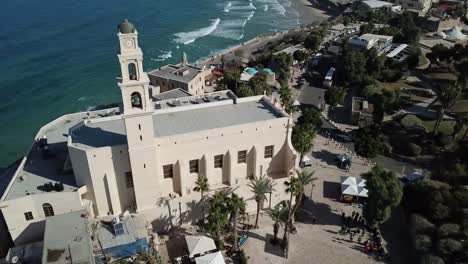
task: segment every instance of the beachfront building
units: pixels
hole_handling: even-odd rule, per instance
[[[373,34],[362,34],[364,35],[354,37],[349,39],[348,43],[351,47],[359,49],[365,49],[369,50],[372,49],[376,49],[376,51],[380,53],[384,51],[389,48],[392,44],[393,38],[392,36],[379,35]]]
[[[222,91],[198,96],[162,97],[158,100],[152,100],[149,91],[150,79],[143,69],[143,54],[138,44],[138,32],[130,22],[124,21],[119,26],[118,36],[120,45],[119,61],[121,68],[121,77],[118,83],[123,101],[120,107],[95,111],[69,114],[58,118],[40,129],[29,152],[18,164],[7,171],[9,183],[1,190],[0,209],[10,237],[15,246],[41,240],[44,233],[44,220],[52,216],[85,209],[89,218],[121,215],[125,212],[137,213],[157,230],[163,230],[185,223],[193,223],[200,218],[200,194],[193,191],[198,176],[206,176],[212,191],[231,188],[248,201],[247,210],[254,211],[256,207],[247,183],[254,177],[265,175],[277,182],[271,198],[272,205],[287,198],[283,182],[298,166],[297,155],[291,144],[290,117],[267,97],[261,96],[238,98],[230,91]]]
[[[420,16],[424,16],[429,10],[433,1],[431,0],[395,0],[391,2],[393,2],[398,5],[401,5],[402,9],[414,12],[416,13]]]
[[[163,92],[179,88],[183,89],[192,95],[203,95],[205,91],[207,77],[211,74],[211,69],[204,67],[199,67],[188,63],[187,57],[184,52],[180,63],[175,65],[170,64],[163,66],[148,73],[150,84],[155,87],[159,87],[159,92]],[[157,92],[153,93],[157,95]]]

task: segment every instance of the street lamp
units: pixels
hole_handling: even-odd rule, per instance
[[[313,188],[314,190],[315,184],[312,184],[311,189],[310,198],[312,201]]]

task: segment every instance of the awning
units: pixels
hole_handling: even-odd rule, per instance
[[[359,192],[358,193],[358,188],[354,185],[342,185],[341,187],[342,193],[343,195],[347,195],[358,196]]]
[[[342,176],[341,179],[341,184],[344,185],[352,185],[356,186],[357,185],[356,178],[351,176]]]
[[[213,239],[203,236],[185,236],[185,238],[187,246],[189,252],[189,256],[191,259],[194,255],[199,254],[205,253],[209,251],[215,250],[217,249],[213,240]]]
[[[222,254],[218,250],[218,252],[213,253],[198,257],[195,260],[196,264],[225,264],[225,262]]]

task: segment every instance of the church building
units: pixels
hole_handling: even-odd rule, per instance
[[[200,194],[193,191],[197,177],[201,175],[208,177],[211,192],[228,188],[248,200],[248,211],[255,211],[255,204],[251,190],[247,185],[250,179],[264,174],[277,182],[271,196],[271,205],[287,198],[283,182],[298,166],[298,156],[291,143],[291,118],[266,96],[238,98],[230,91],[222,91],[200,95],[189,95],[177,98],[154,99],[150,94],[150,79],[143,68],[143,54],[138,42],[138,30],[125,19],[118,27],[117,35],[120,45],[119,61],[121,68],[121,77],[117,84],[121,92],[122,102],[120,107],[88,112],[73,113],[62,116],[42,127],[37,134],[34,143],[25,157],[7,171],[10,182],[1,192],[0,207],[5,228],[15,246],[41,240],[44,230],[44,220],[51,216],[85,209],[89,217],[119,216],[125,212],[139,214],[158,231],[182,224],[195,222],[201,218]]]

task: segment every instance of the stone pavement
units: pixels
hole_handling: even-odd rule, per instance
[[[362,213],[360,208],[340,202],[340,177],[346,175],[358,176],[362,173],[369,171],[372,166],[363,161],[354,160],[351,170],[347,173],[335,166],[335,158],[337,154],[343,153],[341,149],[331,144],[327,144],[324,137],[317,135],[314,144],[314,149],[312,155],[313,164],[311,169],[315,171],[314,177],[318,177],[314,187],[308,186],[305,193],[308,198],[312,192],[312,200],[307,199],[304,204],[300,221],[296,222],[297,234],[290,234],[290,247],[288,260],[283,257],[279,246],[273,246],[269,241],[273,233],[273,224],[266,214],[259,220],[259,229],[252,230],[244,247],[247,254],[250,258],[250,263],[327,263],[333,264],[346,263],[379,263],[375,258],[362,252],[357,242],[349,242],[349,236],[343,236],[338,233],[341,227],[341,213],[345,212],[348,216],[354,211]],[[312,216],[317,219],[316,225],[311,223]],[[284,234],[281,227],[279,234],[280,239]],[[251,218],[250,223],[255,220]]]

